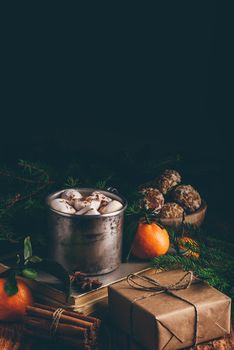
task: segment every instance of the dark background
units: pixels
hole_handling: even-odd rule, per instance
[[[180,2],[165,2],[152,8],[147,4],[119,5],[90,4],[88,8],[73,8],[56,4],[56,8],[43,7],[12,8],[6,14],[7,20],[3,27],[1,129],[0,150],[2,163],[13,163],[20,158],[46,162],[62,168],[72,160],[100,161],[115,169],[121,167],[122,173],[133,178],[138,176],[130,165],[128,170],[123,168],[123,157],[130,156],[138,165],[146,159],[150,161],[180,154],[182,160],[176,167],[184,173],[185,182],[191,182],[208,201],[211,225],[214,229],[231,235],[232,219],[232,156],[233,80],[232,70],[233,62],[233,2],[212,1]]]

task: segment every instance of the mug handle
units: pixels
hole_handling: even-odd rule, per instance
[[[119,192],[116,188],[112,187],[108,187],[106,190],[111,193],[116,194],[117,194],[118,196]]]

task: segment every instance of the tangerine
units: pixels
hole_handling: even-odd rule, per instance
[[[12,321],[19,320],[23,319],[26,313],[26,308],[28,305],[32,305],[33,301],[32,294],[29,288],[25,282],[17,278],[17,284],[18,290],[16,294],[10,296],[6,293],[5,288],[6,279],[1,277],[0,282],[0,320],[8,321]]]
[[[136,233],[132,248],[132,254],[137,257],[143,259],[150,259],[161,255],[165,255],[169,248],[170,244],[169,235],[166,229],[163,228],[154,222],[150,223],[140,222],[138,225],[137,233]]]

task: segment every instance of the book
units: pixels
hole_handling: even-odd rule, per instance
[[[79,293],[72,289],[70,299],[68,305],[66,302],[66,298],[64,294],[60,289],[61,284],[56,278],[47,274],[41,273],[37,279],[38,280],[25,280],[32,290],[37,301],[51,305],[61,307],[68,307],[78,312],[81,312],[87,315],[105,308],[108,304],[108,286],[126,278],[128,274],[132,273],[139,274],[144,273],[151,274],[151,271],[155,271],[155,269],[150,268],[148,263],[142,262],[132,262],[128,263],[123,263],[114,271],[104,275],[98,276],[98,279],[102,282],[102,286],[95,290],[83,293]],[[0,263],[0,272],[8,267]]]
[[[126,278],[128,274],[133,273],[142,273],[147,271],[151,269],[148,263],[122,263],[119,268],[112,272],[102,276],[98,276],[98,279],[102,282],[102,286],[95,290],[81,294],[81,293],[72,292],[71,299],[72,297],[72,303],[71,307],[72,307],[74,311],[82,312],[86,314],[92,313],[103,309],[107,306],[108,302],[108,287],[109,285],[120,281]]]

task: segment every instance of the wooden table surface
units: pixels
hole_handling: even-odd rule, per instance
[[[64,345],[53,344],[36,339],[27,339],[22,336],[23,325],[6,324],[0,323],[0,350],[64,350]],[[114,331],[111,335],[109,329],[105,324],[102,330],[100,350],[121,350],[125,349],[134,350],[144,350],[136,344],[129,342],[129,340],[119,332]],[[188,350],[234,350],[234,332],[231,332],[231,334],[221,339],[215,340],[187,349]],[[69,348],[66,345],[66,350],[73,350],[75,349]]]

